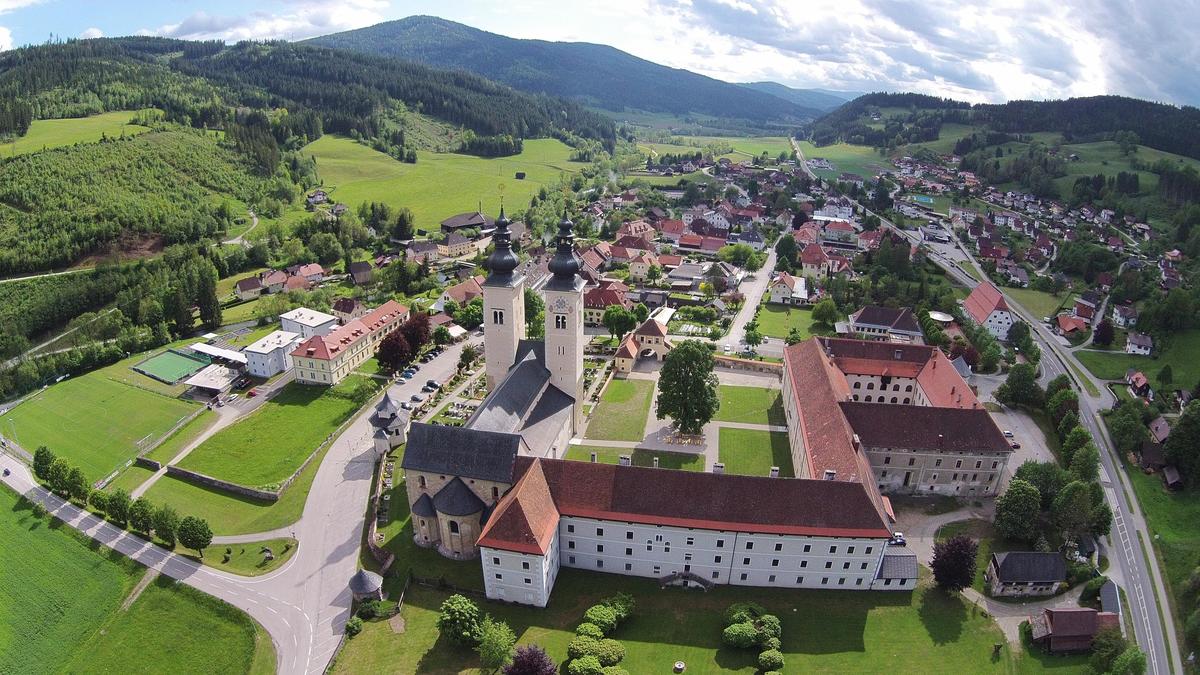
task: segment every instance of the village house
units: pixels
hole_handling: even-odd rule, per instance
[[[985,584],[990,595],[997,597],[1024,597],[1047,596],[1055,594],[1066,582],[1066,567],[1064,559],[1060,553],[1052,552],[1012,551],[1008,552],[993,553],[985,573]]]
[[[473,240],[464,236],[457,231],[453,231],[448,234],[443,242],[438,244],[438,251],[440,256],[444,258],[455,258],[473,256],[478,252],[478,248]]]
[[[626,309],[631,309],[633,304],[627,297],[628,287],[616,280],[601,280],[598,286],[586,291],[584,295],[584,326],[601,326],[603,322],[603,315],[609,306],[620,306]]]
[[[360,318],[365,315],[368,311],[367,307],[359,300],[355,298],[344,297],[336,299],[332,306],[332,313],[339,321],[343,325],[353,319]]]
[[[866,339],[919,344],[923,344],[923,333],[910,308],[889,308],[871,305],[863,307],[849,316],[849,329],[854,336]]]
[[[1099,294],[1093,290],[1089,290],[1077,297],[1072,311],[1073,315],[1091,324],[1095,317],[1095,314],[1101,302]]]
[[[799,258],[801,263],[802,273],[806,276],[821,278],[839,275],[851,275],[852,271],[849,259],[842,256],[828,253],[818,244],[813,243],[806,246],[801,252]]]
[[[1150,335],[1130,331],[1126,340],[1125,352],[1129,354],[1148,356],[1151,354],[1153,347],[1153,341]]]
[[[797,306],[802,306],[812,304],[813,297],[811,293],[815,293],[816,289],[810,289],[806,279],[802,276],[794,276],[781,271],[771,282],[768,288],[768,302],[778,304]]]
[[[1001,292],[992,283],[985,281],[977,285],[967,297],[963,306],[966,313],[976,324],[986,328],[997,339],[1006,340],[1009,330],[1016,319],[1008,307],[1005,299]]]
[[[1154,399],[1154,393],[1149,384],[1149,380],[1143,372],[1131,368],[1127,371],[1124,379],[1128,386],[1131,394],[1137,397],[1141,397],[1151,401]]]
[[[247,301],[260,297],[264,290],[260,277],[254,276],[237,281],[235,285],[235,294],[240,300]]]
[[[335,316],[307,308],[297,308],[280,315],[281,330],[295,333],[306,339],[315,336],[329,334],[338,324],[338,320]]]
[[[374,273],[374,269],[371,263],[367,261],[357,261],[350,263],[348,272],[354,285],[368,285],[373,281]]]
[[[293,364],[290,354],[303,339],[300,334],[283,330],[276,330],[243,349],[247,359],[247,371],[250,375],[261,378],[269,378],[277,374],[291,369]]]
[[[1045,646],[1050,653],[1057,653],[1085,652],[1091,650],[1093,640],[1100,631],[1106,629],[1120,630],[1120,620],[1118,614],[1085,607],[1065,607],[1061,608],[1044,608],[1041,613],[1029,617],[1031,636],[1034,642]]]
[[[494,219],[479,211],[456,214],[440,222],[441,231],[447,234],[470,229],[482,232],[489,231],[494,228]]]
[[[447,302],[453,302],[462,307],[484,294],[480,283],[484,280],[482,276],[474,276],[452,286],[445,288],[434,307],[436,311],[441,311]]]
[[[1138,316],[1138,312],[1133,305],[1115,305],[1112,314],[1114,324],[1121,327],[1132,327],[1136,325]]]
[[[646,252],[640,252],[629,260],[629,278],[639,281],[646,281],[651,268],[658,267],[658,261],[653,254]]]

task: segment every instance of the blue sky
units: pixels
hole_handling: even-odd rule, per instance
[[[61,38],[151,34],[188,38],[253,39],[300,39],[417,14],[431,14],[513,37],[604,43],[656,62],[732,81],[774,80],[788,85],[858,91],[909,90],[975,101],[1065,97],[1112,93],[1188,105],[1200,104],[1200,43],[1192,34],[1200,17],[1200,0],[1003,0],[988,3],[945,0],[515,0],[479,2],[460,0],[262,0],[165,0],[138,2],[123,0],[0,0],[0,49],[46,41],[52,34]]]

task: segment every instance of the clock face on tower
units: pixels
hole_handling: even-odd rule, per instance
[[[568,304],[565,298],[559,297],[554,301],[553,305],[553,309],[557,312],[561,313],[565,313],[568,309]]]

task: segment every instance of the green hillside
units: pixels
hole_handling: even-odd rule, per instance
[[[34,120],[25,136],[13,136],[0,146],[0,159],[78,143],[88,143],[100,141],[103,137],[116,138],[123,136],[131,136],[146,132],[149,128],[131,123],[134,114],[130,111],[114,111],[81,118]]]

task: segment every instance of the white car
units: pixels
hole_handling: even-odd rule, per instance
[[[1013,432],[1009,430],[1005,430],[1004,429],[1003,434],[1006,438],[1013,438],[1014,436]]]
[[[732,346],[728,344],[724,344],[723,351],[725,355],[730,355],[732,352]]]

